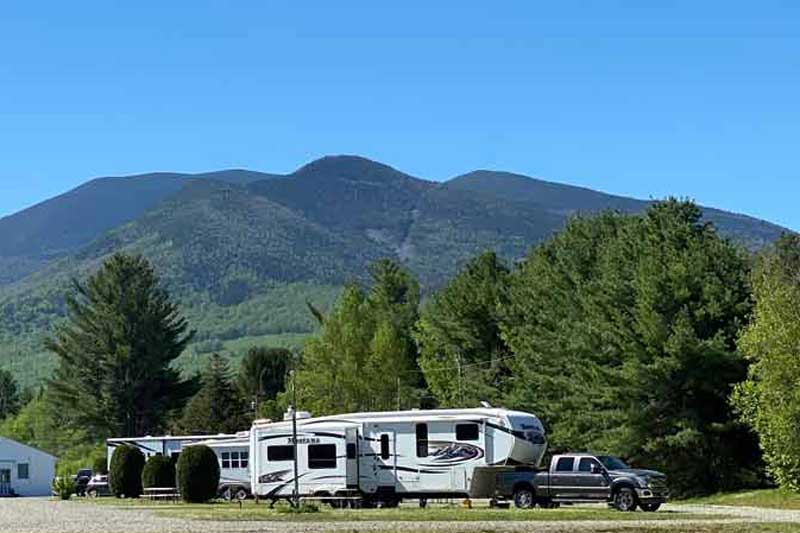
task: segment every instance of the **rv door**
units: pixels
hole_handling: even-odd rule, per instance
[[[359,448],[359,435],[358,428],[346,428],[346,481],[348,489],[353,490],[360,490],[359,482],[360,472],[359,457],[360,453]]]

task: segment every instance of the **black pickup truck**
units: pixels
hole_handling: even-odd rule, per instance
[[[551,507],[563,503],[606,502],[621,511],[634,511],[638,507],[647,512],[655,512],[670,497],[665,475],[656,471],[631,468],[622,461],[612,456],[583,454],[553,455],[549,470],[538,470],[531,467],[516,467],[513,471],[498,471],[495,483],[496,499],[513,499],[517,508],[530,508],[538,504],[543,507]]]

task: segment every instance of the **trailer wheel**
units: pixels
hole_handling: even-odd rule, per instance
[[[634,512],[638,504],[635,492],[630,488],[626,487],[622,487],[615,493],[613,501],[615,509],[624,512]]]
[[[234,497],[234,495],[232,487],[228,486],[223,490],[221,495],[224,500],[229,502],[233,501]]]
[[[236,500],[240,501],[244,501],[248,499],[250,495],[248,491],[244,488],[243,487],[239,487],[235,492],[235,496]]]
[[[535,503],[535,498],[533,490],[527,486],[519,486],[514,491],[513,498],[516,507],[520,509],[529,509],[533,507]]]

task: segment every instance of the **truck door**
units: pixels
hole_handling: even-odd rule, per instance
[[[360,453],[359,448],[359,435],[358,428],[347,428],[345,432],[346,440],[346,481],[348,489],[357,491],[360,487],[360,465],[359,457]]]
[[[576,470],[575,457],[565,456],[563,457],[553,457],[554,464],[551,465],[550,480],[550,490],[553,497],[557,499],[575,499],[579,486],[579,476]]]
[[[583,499],[605,501],[609,499],[610,495],[610,482],[605,470],[599,462],[594,457],[580,457],[578,464],[578,472],[579,486],[576,497]]]

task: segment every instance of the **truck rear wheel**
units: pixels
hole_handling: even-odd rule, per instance
[[[624,512],[634,512],[638,504],[636,495],[633,489],[626,487],[621,488],[615,493],[613,501],[614,507],[618,510]]]
[[[533,490],[529,487],[525,486],[520,486],[514,490],[513,498],[516,507],[520,509],[532,509],[535,503],[535,498]]]

